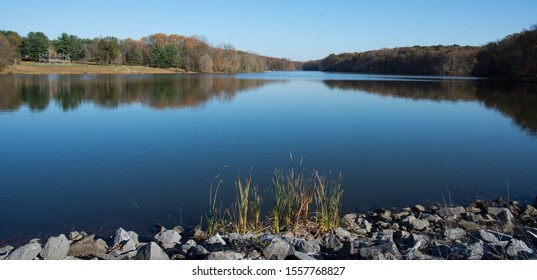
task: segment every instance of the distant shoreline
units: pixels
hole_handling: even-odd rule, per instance
[[[67,64],[53,64],[29,62],[22,62],[21,64],[7,67],[0,72],[3,75],[21,74],[36,75],[59,74],[75,74],[73,75],[82,74],[175,74],[180,73],[184,74],[189,73],[198,73],[196,72],[187,71],[183,69],[165,68],[158,68],[142,66],[110,65],[96,65],[75,63]]]

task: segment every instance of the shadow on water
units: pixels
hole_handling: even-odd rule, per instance
[[[326,80],[322,82],[331,89],[337,89],[359,91],[384,96],[417,100],[426,100],[442,102],[457,102],[476,101],[483,105],[487,108],[495,110],[512,119],[516,125],[533,137],[537,137],[537,92],[537,83],[514,82],[491,80],[454,80],[420,81],[401,81],[385,80],[381,81],[347,80]]]

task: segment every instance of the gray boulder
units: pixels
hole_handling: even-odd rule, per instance
[[[69,249],[68,256],[79,258],[86,258],[104,254],[108,251],[108,247],[106,243],[102,239],[94,240],[94,235],[92,235],[72,244]]]
[[[208,244],[215,244],[226,245],[226,243],[222,237],[221,237],[219,233],[216,233],[214,236],[210,237],[207,241]]]
[[[437,213],[440,217],[445,218],[457,217],[460,216],[466,212],[464,207],[460,206],[456,207],[445,207],[438,209]]]
[[[154,242],[149,242],[141,247],[138,251],[134,258],[134,259],[139,260],[169,260],[169,258],[167,254]]]
[[[307,241],[300,239],[294,244],[295,248],[295,250],[302,253],[311,255],[315,254],[319,254],[321,250],[320,245],[320,241],[318,240],[311,240]]]
[[[323,237],[323,241],[322,243],[323,247],[327,249],[328,250],[336,251],[342,248],[343,245],[342,244],[336,236],[331,234],[327,234]]]
[[[242,260],[244,256],[239,253],[231,251],[216,251],[218,252],[213,252],[208,255],[208,260]]]
[[[369,260],[401,260],[402,257],[396,246],[394,242],[385,242],[385,243],[373,246],[364,246],[359,249],[359,254],[361,258]]]
[[[38,256],[42,249],[40,244],[36,242],[31,242],[12,251],[7,258],[7,260],[32,260],[36,258]]]
[[[444,231],[444,236],[449,240],[459,240],[466,236],[466,231],[460,228],[449,228]]]
[[[114,233],[113,244],[116,245],[122,243],[122,242],[130,240],[130,236],[129,233],[122,228],[121,227]]]
[[[180,242],[181,238],[181,236],[174,230],[165,230],[165,231],[158,233],[155,237],[155,239],[159,245],[160,244],[164,249],[172,248],[178,243]]]
[[[272,260],[282,260],[289,256],[294,255],[295,251],[294,247],[290,244],[284,240],[280,238],[274,238],[268,246],[264,248],[262,252],[264,257],[267,259]]]
[[[450,248],[450,252],[448,256],[447,255],[448,259],[459,260],[478,260],[483,258],[484,252],[484,245],[481,240],[477,240],[469,243],[468,244],[464,243],[455,244]]]
[[[50,237],[44,247],[40,254],[44,260],[59,260],[64,259],[67,255],[69,251],[70,247],[70,242],[65,235],[62,234],[57,237]]]
[[[80,240],[84,238],[85,236],[79,232],[77,231],[73,231],[69,233],[67,237],[69,240],[75,242]]]
[[[509,242],[506,247],[505,250],[508,256],[514,259],[527,259],[531,258],[534,254],[533,250],[528,247],[523,241],[516,239],[512,238]]]
[[[427,229],[430,225],[430,223],[426,220],[419,219],[414,216],[409,216],[403,220],[402,223],[407,226],[411,229],[413,230],[420,231]]]
[[[11,246],[7,245],[9,246],[5,246],[1,248],[0,249],[0,260],[3,260],[7,258],[9,254],[14,248],[15,247]]]
[[[392,215],[391,211],[382,208],[375,210],[375,212],[377,214],[377,218],[378,218],[382,221],[387,222],[391,222],[392,220],[391,213]]]
[[[336,236],[337,236],[342,240],[347,239],[351,237],[351,233],[349,231],[342,229],[344,228],[338,227],[335,231]]]
[[[137,246],[139,243],[139,237],[137,233],[133,231],[128,231],[129,239],[134,241],[134,242]]]
[[[207,258],[208,254],[209,256],[209,251],[202,246],[200,245],[191,246],[187,253],[187,255],[190,259],[199,260]]]
[[[300,252],[295,252],[294,255],[295,258],[299,260],[316,260],[316,258],[308,254],[307,254]]]

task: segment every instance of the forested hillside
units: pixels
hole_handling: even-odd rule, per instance
[[[537,24],[530,29],[508,36],[499,42],[491,42],[481,47],[450,45],[452,46],[420,46],[385,49],[363,52],[331,54],[323,59],[304,63],[303,70],[314,70],[343,72],[390,74],[472,76],[537,80]]]
[[[267,70],[290,70],[301,69],[301,63],[286,59],[263,56],[253,53],[237,50],[230,44],[223,44],[219,46],[213,46],[204,37],[196,36],[184,36],[176,34],[167,35],[160,33],[149,35],[138,40],[129,38],[122,40],[111,36],[89,39],[85,39],[64,33],[56,39],[50,40],[43,32],[29,32],[25,38],[12,31],[0,31],[0,68],[10,65],[22,60],[51,62],[49,60],[64,59],[93,63],[101,65],[139,65],[163,68],[180,68],[188,71],[216,73],[260,72]]]

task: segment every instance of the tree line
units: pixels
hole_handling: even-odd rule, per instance
[[[537,80],[537,25],[533,25],[530,29],[508,36],[502,40],[489,43],[481,47],[452,45],[448,46],[419,46],[385,49],[363,52],[332,54],[320,60],[304,62],[302,70],[314,70],[343,72],[390,74],[471,76]]]
[[[288,59],[264,56],[254,53],[237,50],[231,44],[211,45],[203,36],[184,36],[176,34],[169,35],[160,33],[150,35],[137,40],[131,38],[120,40],[116,37],[110,36],[88,39],[80,38],[74,35],[63,33],[56,39],[50,40],[43,32],[29,32],[25,38],[13,31],[2,31],[0,33],[0,68],[14,64],[21,60],[37,61],[44,56],[60,54],[69,55],[70,60],[105,65],[134,65],[164,68],[180,68],[188,71],[212,73],[262,72],[268,70],[294,70],[302,68],[302,64]]]

